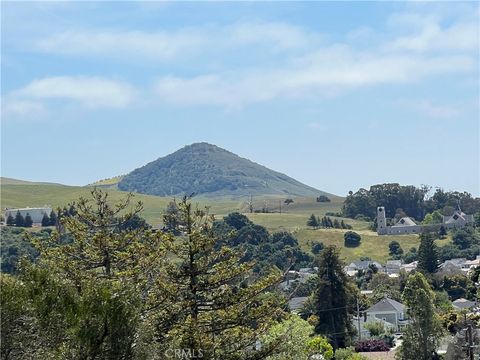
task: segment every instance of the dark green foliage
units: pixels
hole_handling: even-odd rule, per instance
[[[52,211],[50,215],[50,226],[57,226],[57,223],[58,221],[56,212],[52,210]]]
[[[318,221],[314,214],[312,214],[307,221],[307,226],[309,226],[315,229],[319,226]]]
[[[303,184],[283,174],[273,171],[218,147],[205,143],[196,143],[181,149],[172,154],[156,160],[127,174],[117,185],[120,190],[163,196],[199,194],[232,195],[278,194],[294,196],[306,196],[311,197],[319,195],[319,191]]]
[[[27,213],[24,220],[24,227],[32,227],[33,223],[33,221],[29,213]]]
[[[318,260],[318,281],[314,296],[315,302],[315,315],[319,318],[314,331],[329,338],[335,350],[336,349],[347,346],[349,341],[349,334],[351,330],[351,325],[348,314],[349,295],[348,288],[348,279],[342,268],[344,264],[340,261],[338,251],[335,247],[329,246],[324,249],[321,253]]]
[[[405,253],[403,257],[403,261],[407,264],[417,260],[418,256],[418,253],[416,248],[412,247],[409,251]]]
[[[391,241],[389,245],[389,255],[392,257],[400,257],[402,254],[403,256],[403,250],[398,242],[399,241]]]
[[[311,250],[313,254],[318,255],[324,248],[325,247],[323,243],[321,242],[313,241],[312,244]]]
[[[447,192],[440,188],[437,188],[435,192],[425,203],[425,208],[426,212],[432,212],[435,210],[442,210],[443,215],[453,215],[447,212],[445,208],[456,209],[459,203],[463,211],[468,214],[473,214],[480,210],[480,198],[474,198],[470,193],[466,192],[449,191]]]
[[[329,197],[328,199],[328,197],[324,195],[321,195],[317,197],[316,200],[318,202],[329,202],[331,201]]]
[[[436,245],[434,241],[435,239],[433,233],[429,232],[423,232],[420,236],[420,245],[418,251],[418,270],[427,273],[433,273],[437,271],[438,267],[438,260],[437,249]]]
[[[248,217],[244,215],[237,212],[235,212],[229,214],[223,218],[224,222],[234,228],[238,230],[239,230],[244,227],[250,225],[252,225],[252,223],[248,218]]]
[[[479,237],[476,233],[474,228],[471,226],[467,226],[460,229],[453,229],[452,234],[452,238],[453,242],[457,247],[461,249],[465,249],[470,247],[475,244],[479,244]]]
[[[284,203],[287,205],[294,203],[294,200],[290,198],[286,198],[288,199],[285,199]]]
[[[474,216],[474,222],[476,227],[480,227],[480,211],[477,211]]]
[[[344,245],[347,247],[355,247],[359,246],[361,241],[361,237],[358,233],[351,231],[347,231],[344,235]]]
[[[4,273],[8,273],[12,274],[17,272],[18,262],[22,257],[26,257],[28,260],[33,261],[38,257],[38,251],[33,246],[28,238],[25,238],[26,231],[23,229],[18,229],[5,227],[1,229],[1,271]],[[46,239],[49,235],[48,233],[41,231],[43,232],[33,233],[31,236],[41,239]]]
[[[7,218],[6,223],[9,226],[14,226],[15,224],[15,219],[11,214],[10,212]]]
[[[17,211],[15,218],[15,226],[18,227],[23,227],[24,225],[25,220],[23,216],[21,215],[20,211]]]
[[[45,227],[50,226],[50,218],[47,213],[43,213],[45,214],[43,215],[41,223],[42,227]]]
[[[440,290],[443,290],[447,292],[452,301],[461,298],[465,298],[474,301],[476,297],[476,289],[475,285],[471,279],[464,275],[454,275],[452,276],[444,276],[440,285]]]
[[[441,225],[439,230],[438,235],[440,239],[444,239],[447,235],[447,230],[444,225]]]
[[[126,219],[125,220],[120,226],[120,229],[126,231],[131,231],[141,229],[149,229],[151,226],[141,217],[137,214],[133,214],[130,218]]]

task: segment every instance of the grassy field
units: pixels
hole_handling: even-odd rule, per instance
[[[388,258],[388,244],[394,240],[398,241],[406,252],[412,247],[419,247],[418,235],[384,236],[378,236],[375,232],[368,230],[368,223],[349,219],[342,219],[348,224],[352,225],[354,231],[360,234],[362,238],[360,247],[354,248],[344,248],[343,243],[343,233],[347,230],[335,229],[320,229],[314,230],[306,226],[307,219],[312,213],[321,217],[328,212],[336,213],[340,211],[343,199],[338,197],[332,197],[332,202],[326,203],[319,203],[311,198],[294,198],[294,203],[287,206],[283,203],[284,198],[276,197],[253,197],[254,208],[258,209],[265,206],[273,213],[248,213],[249,198],[210,198],[194,197],[193,202],[201,207],[210,206],[210,212],[220,218],[229,213],[235,211],[245,213],[254,223],[265,226],[270,232],[281,231],[288,231],[293,233],[297,238],[305,251],[310,251],[312,241],[320,241],[327,245],[335,245],[341,249],[341,254],[346,262],[355,260],[362,256],[368,256],[375,260],[383,262]],[[50,184],[39,184],[27,182],[2,182],[1,193],[1,207],[32,207],[50,205],[54,207],[63,206],[77,199],[81,196],[88,197],[92,187],[79,187]],[[142,201],[144,205],[143,217],[154,226],[159,226],[166,207],[171,198],[136,194],[133,200]],[[109,196],[112,201],[117,201],[128,193],[112,189],[108,189]],[[442,245],[451,240],[447,239],[437,244]],[[280,203],[282,212],[280,214]]]

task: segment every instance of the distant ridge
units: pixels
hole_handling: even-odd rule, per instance
[[[118,189],[152,195],[166,196],[190,194],[213,196],[278,195],[286,196],[308,197],[329,194],[306,185],[284,174],[274,171],[219,147],[203,142],[186,146],[171,154],[151,162],[125,175],[118,183]]]
[[[5,177],[0,177],[0,184],[3,185],[62,185],[62,184],[47,182],[38,182],[23,180]]]

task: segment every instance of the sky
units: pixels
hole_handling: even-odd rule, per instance
[[[480,194],[479,89],[479,6],[477,2],[145,2],[3,2],[1,6],[1,174],[6,177],[80,185],[123,174],[194,142],[209,142],[324,191],[344,196],[351,190],[386,182],[437,187]]]

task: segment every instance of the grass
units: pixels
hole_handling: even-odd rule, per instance
[[[407,251],[412,247],[418,247],[419,240],[417,235],[401,235],[379,236],[374,232],[369,230],[367,222],[341,218],[348,224],[352,225],[354,231],[360,234],[362,238],[360,246],[355,248],[347,248],[343,246],[343,235],[346,230],[336,229],[320,229],[314,230],[306,226],[306,221],[311,214],[321,217],[328,212],[336,213],[340,211],[343,199],[334,196],[330,203],[318,203],[312,198],[294,198],[294,203],[287,206],[283,203],[284,199],[277,196],[258,196],[253,198],[253,204],[256,209],[267,206],[272,213],[247,213],[249,206],[249,197],[225,197],[219,198],[195,197],[192,202],[200,207],[209,206],[211,213],[216,214],[216,218],[220,218],[229,213],[235,211],[245,213],[254,223],[265,226],[270,232],[283,231],[290,231],[296,236],[304,250],[310,252],[312,241],[320,241],[327,245],[335,245],[341,249],[341,254],[345,261],[350,262],[364,256],[383,262],[388,259],[388,244],[394,240],[398,241],[403,249]],[[92,187],[80,187],[52,184],[28,183],[9,183],[2,182],[1,191],[1,207],[31,207],[49,205],[54,207],[63,206],[81,197],[88,197]],[[159,226],[166,207],[173,198],[136,194],[133,201],[142,201],[144,205],[143,217],[154,226]],[[126,196],[127,192],[110,189],[103,189],[109,193],[110,199],[114,202]],[[447,244],[451,239],[436,241],[439,246]],[[282,213],[278,213],[282,204]]]

